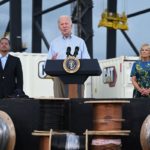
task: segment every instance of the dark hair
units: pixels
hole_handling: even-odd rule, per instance
[[[8,38],[4,37],[3,36],[0,40],[0,42],[3,40],[7,40],[10,46],[10,42]]]

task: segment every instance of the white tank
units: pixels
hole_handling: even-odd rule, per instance
[[[99,60],[99,62],[102,72],[101,76],[93,76],[88,78],[85,83],[85,98],[130,98],[132,97],[133,87],[130,76],[131,69],[134,61],[138,59],[138,57],[134,57],[122,56],[121,57],[110,59],[103,60]],[[24,80],[24,90],[27,95],[32,98],[34,98],[49,99],[54,97],[53,92],[53,82],[52,77],[49,77],[45,75],[44,68],[45,62],[47,58],[47,54],[35,53],[12,53],[11,51],[11,54],[16,56],[20,58],[22,64]]]
[[[134,61],[138,59],[138,57],[134,57],[122,56],[121,57],[103,60],[99,61],[99,62],[102,72],[101,76],[93,77],[92,78],[92,93],[94,98],[132,98],[133,88],[130,75],[131,69],[134,62]]]
[[[52,78],[47,78],[46,73],[45,75],[44,69],[45,61],[47,57],[47,54],[31,53],[11,53],[13,52],[9,53],[20,58],[22,65],[23,72],[24,84],[24,90],[26,94],[27,95],[32,98],[37,98],[48,99],[53,97],[53,82]]]

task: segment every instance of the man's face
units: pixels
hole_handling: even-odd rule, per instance
[[[6,39],[2,39],[0,42],[0,53],[3,55],[7,54],[9,52],[10,46],[9,41]]]
[[[59,28],[63,36],[67,37],[70,36],[72,27],[72,23],[70,21],[67,17],[62,17],[59,21]]]

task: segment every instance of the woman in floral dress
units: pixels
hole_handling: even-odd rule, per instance
[[[146,97],[150,97],[150,46],[149,44],[146,44],[142,45],[142,46],[140,50],[140,60],[135,61],[132,68],[131,73],[131,77],[132,83],[134,87],[133,96],[133,98]]]

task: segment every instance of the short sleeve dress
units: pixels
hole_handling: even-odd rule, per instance
[[[136,76],[137,81],[138,85],[142,88],[150,88],[150,61],[145,61],[137,60],[139,61],[135,61],[132,67],[131,73],[130,75],[131,77]],[[136,89],[135,88],[133,92],[133,96],[134,98],[143,97],[150,97],[150,94],[149,96],[145,96],[141,95],[139,91]]]

